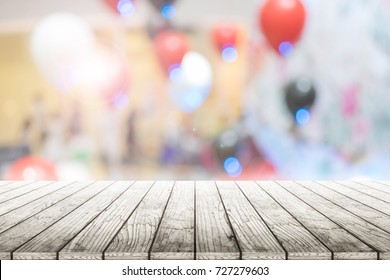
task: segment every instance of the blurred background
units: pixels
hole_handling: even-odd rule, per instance
[[[245,0],[198,0],[58,0],[12,1],[0,0],[0,178],[10,180],[165,179],[390,179],[390,0]]]

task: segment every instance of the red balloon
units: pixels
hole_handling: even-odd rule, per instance
[[[237,32],[238,34],[237,26],[231,23],[225,22],[224,23],[220,23],[215,26],[212,30],[212,38],[214,43],[219,51],[222,51],[225,47],[230,46],[235,46],[237,42]]]
[[[178,32],[167,30],[161,32],[155,37],[154,41],[154,45],[157,56],[164,70],[168,74],[172,65],[180,65],[184,56],[189,50],[189,44],[186,37],[182,34]]]
[[[5,180],[12,180],[10,181],[19,180],[57,180],[57,177],[55,165],[49,161],[43,158],[36,156],[27,156],[18,160],[13,164],[8,172],[5,177]]]
[[[110,8],[110,10],[117,14],[119,14],[117,7],[117,5],[119,1],[120,0],[103,0],[104,4],[109,8]]]
[[[279,53],[281,53],[279,48],[281,44],[285,42],[291,44],[296,43],[300,38],[305,22],[306,14],[304,6],[300,0],[266,0],[265,4],[259,9],[259,26],[262,30],[271,46]]]

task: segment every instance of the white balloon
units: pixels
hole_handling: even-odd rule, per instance
[[[200,54],[196,52],[190,52],[186,53],[183,58],[181,66],[183,70],[183,78],[186,84],[190,86],[203,87],[211,86],[213,76],[212,72],[212,68],[210,64],[206,58]]]
[[[206,58],[200,54],[195,52],[188,52],[183,58],[182,63],[180,67],[172,70],[170,73],[171,82],[169,86],[169,92],[171,97],[178,108],[185,112],[191,112],[197,109],[205,101],[209,94],[213,79],[212,68],[210,64]]]
[[[95,41],[95,37],[93,32],[89,25],[79,16],[68,13],[54,13],[42,19],[33,30],[30,43],[30,47],[32,55],[43,75],[55,86],[59,89],[65,91],[70,89],[78,83],[78,69],[82,59],[94,49]]]

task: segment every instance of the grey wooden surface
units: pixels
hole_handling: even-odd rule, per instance
[[[155,181],[41,182],[0,182],[0,259],[314,259],[390,259],[390,183],[386,181],[278,181],[237,181]]]

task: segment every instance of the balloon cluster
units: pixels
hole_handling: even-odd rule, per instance
[[[161,65],[165,73],[169,75],[173,70],[181,65],[184,55],[189,51],[190,47],[189,43],[186,37],[181,33],[175,31],[169,30],[162,30],[154,39],[154,48]]]
[[[185,36],[178,32],[170,30],[162,30],[154,39],[154,48],[163,70],[169,76],[170,82],[168,91],[173,101],[178,108],[185,112],[192,112],[202,105],[208,96],[211,88],[213,75],[211,65],[205,57],[198,53],[190,50],[189,44]]]

